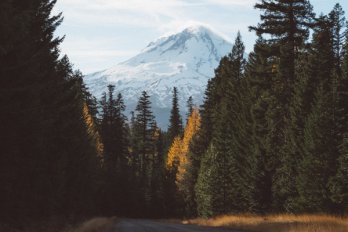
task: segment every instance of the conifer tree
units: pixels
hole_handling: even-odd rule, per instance
[[[169,125],[168,129],[169,139],[171,141],[173,141],[176,136],[180,136],[183,130],[182,120],[179,109],[178,100],[178,91],[176,87],[174,87],[173,90],[173,94],[172,107],[171,112]]]
[[[114,95],[115,86],[109,84],[108,89],[108,94],[104,93],[101,103],[101,107],[102,109],[100,131],[104,147],[103,160],[104,175],[103,182],[103,191],[102,205],[104,212],[110,214],[118,212],[119,213],[126,208],[127,199],[123,198],[126,196],[126,188],[119,188],[119,186],[125,186],[127,182],[127,178],[123,177],[128,173],[127,160],[128,146],[126,126],[126,119],[123,113],[125,108],[121,94],[117,94],[117,99]]]
[[[136,153],[138,153],[140,160],[140,164],[139,162],[141,173],[145,174],[147,156],[151,155],[153,152],[153,140],[152,138],[155,121],[154,122],[155,118],[152,113],[151,108],[150,96],[144,90],[141,96],[136,107],[135,125],[135,136],[138,140],[138,144],[139,143],[137,148]]]
[[[187,101],[186,104],[187,109],[186,120],[187,118],[186,122],[187,124],[188,119],[191,115],[193,111],[194,107],[193,99],[192,96],[190,96]]]
[[[322,16],[318,19],[318,23],[313,37],[312,52],[309,63],[311,71],[311,81],[308,86],[306,93],[307,101],[313,96],[311,111],[305,121],[304,127],[303,154],[299,164],[299,171],[297,181],[297,185],[299,196],[298,205],[298,209],[304,211],[317,211],[321,212],[330,211],[333,206],[330,200],[328,185],[330,178],[335,175],[339,153],[338,149],[341,132],[338,129],[338,106],[337,83],[338,79],[335,73],[335,62],[334,47],[332,41],[332,37],[331,26],[327,17]],[[317,169],[320,169],[320,176],[314,176]]]
[[[136,142],[133,153],[137,158],[135,163],[137,172],[137,178],[138,194],[141,194],[138,199],[140,200],[139,207],[143,213],[150,213],[151,209],[152,195],[152,180],[154,168],[154,163],[156,152],[156,144],[155,135],[158,128],[155,119],[151,110],[151,106],[150,97],[144,90],[139,99],[138,103],[136,107],[136,112],[134,124],[134,135]]]
[[[333,135],[328,133],[333,122],[328,109],[330,109],[329,93],[327,93],[321,84],[318,88],[315,98],[315,102],[313,106],[312,112],[307,119],[304,131],[304,154],[299,166],[299,174],[297,180],[297,186],[299,194],[298,209],[305,212],[324,212],[331,208],[329,196],[330,196],[328,186],[329,179],[332,175],[331,169],[335,167],[333,154],[335,154],[334,146]]]
[[[92,211],[94,206],[87,203],[93,200],[93,180],[98,163],[95,145],[91,139],[85,119],[84,112],[86,102],[82,86],[81,76],[73,71],[66,56],[60,57],[58,45],[62,42],[63,38],[56,38],[54,32],[62,21],[61,13],[55,16],[51,14],[56,1],[43,0],[39,1],[1,1],[1,15],[3,19],[0,26],[1,34],[0,71],[1,81],[1,102],[4,111],[2,115],[4,126],[2,132],[7,135],[1,138],[3,144],[7,144],[2,151],[0,156],[2,173],[0,181],[5,190],[0,192],[1,198],[2,212],[6,212],[5,217],[44,217],[56,214],[77,213],[81,214]],[[81,191],[86,190],[85,194],[81,196]]]
[[[312,12],[312,7],[308,0],[299,0],[285,1],[277,0],[273,1],[267,0],[262,0],[261,2],[256,4],[255,8],[263,11],[261,18],[262,22],[255,27],[250,27],[250,30],[256,31],[257,35],[260,36],[266,34],[271,36],[270,43],[269,45],[272,50],[271,54],[280,57],[279,66],[279,72],[284,84],[283,90],[286,91],[285,96],[285,100],[290,97],[291,89],[291,85],[294,81],[295,69],[295,64],[296,54],[303,45],[309,35],[308,27],[310,27],[314,16]]]
[[[338,165],[336,175],[330,179],[329,187],[330,193],[330,197],[333,203],[334,203],[335,211],[342,214],[347,214],[348,212],[348,196],[347,194],[348,190],[347,185],[348,187],[348,163],[347,140],[347,136],[345,133],[342,143],[340,147],[340,156],[338,160]]]
[[[332,33],[332,41],[335,59],[334,61],[335,71],[339,76],[341,75],[343,52],[344,40],[347,35],[346,26],[346,22],[345,13],[340,4],[338,3],[337,3],[329,14],[329,18],[331,25],[330,25]]]
[[[308,0],[282,1],[279,0],[273,1],[264,0],[254,6],[264,12],[261,16],[261,23],[254,27],[249,27],[256,32],[258,36],[270,36],[270,38],[259,43],[264,61],[263,63],[268,65],[261,65],[268,73],[262,74],[260,80],[264,85],[260,89],[262,98],[256,98],[257,104],[255,104],[254,112],[255,126],[259,127],[256,136],[259,137],[255,142],[260,145],[255,147],[256,157],[265,157],[260,164],[264,167],[264,186],[269,185],[262,191],[268,191],[257,195],[262,196],[271,196],[267,199],[259,199],[259,203],[262,202],[267,203],[260,207],[264,209],[269,208],[272,203],[276,206],[283,205],[287,207],[284,203],[284,196],[290,193],[292,187],[287,188],[284,182],[291,182],[287,173],[290,169],[285,169],[285,166],[277,167],[279,162],[291,163],[296,159],[288,154],[293,148],[287,146],[292,143],[293,134],[294,118],[291,111],[294,94],[294,88],[298,78],[296,71],[296,64],[299,56],[309,35],[309,28],[313,26],[313,18],[312,7]],[[254,83],[258,78],[252,78]]]
[[[211,165],[216,161],[216,153],[214,149],[213,145],[211,145],[201,159],[201,165],[195,187],[197,207],[197,211],[199,216],[206,217],[210,217],[214,216],[216,212],[213,211],[213,198],[214,178],[217,177],[217,169]]]

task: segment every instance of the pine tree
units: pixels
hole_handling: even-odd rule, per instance
[[[144,90],[141,96],[136,107],[136,112],[134,126],[134,136],[137,142],[134,148],[133,155],[137,156],[137,160],[135,164],[137,171],[137,178],[138,194],[141,194],[138,199],[140,200],[139,205],[140,211],[146,214],[150,214],[151,209],[152,195],[151,193],[152,189],[152,176],[154,168],[155,152],[156,154],[155,147],[156,142],[154,136],[158,128],[155,121],[155,118],[152,113],[151,108],[150,96]]]
[[[341,76],[342,70],[342,61],[343,55],[342,57],[344,42],[344,40],[347,35],[347,31],[345,30],[346,22],[345,13],[340,4],[338,2],[334,7],[334,8],[329,14],[329,18],[331,25],[332,40],[335,59],[334,62],[335,70],[338,75]]]
[[[136,152],[140,158],[140,167],[141,173],[144,173],[146,168],[145,166],[147,157],[153,153],[153,142],[152,138],[154,121],[155,119],[152,113],[151,108],[151,104],[149,95],[144,91],[143,91],[141,96],[136,107],[135,129],[136,131],[135,137],[138,139],[138,147]]]
[[[342,55],[343,59],[342,64],[342,78],[346,80],[347,78],[348,80],[348,28],[347,30],[347,34],[345,40],[346,41],[343,48]]]
[[[218,186],[219,191],[214,194],[215,204],[214,212],[223,214],[242,209],[241,196],[243,182],[248,180],[243,180],[242,176],[249,171],[244,164],[243,160],[248,156],[240,148],[243,138],[242,131],[238,129],[238,123],[246,123],[238,121],[241,119],[238,115],[242,113],[241,88],[241,84],[243,77],[245,64],[244,53],[245,49],[241,39],[241,35],[238,33],[235,43],[230,54],[224,59],[222,59],[221,63],[216,72],[216,77],[218,81],[217,88],[217,92],[222,93],[219,101],[218,106],[215,110],[214,123],[216,130],[212,140],[217,154],[216,164],[214,164],[219,174],[214,184]]]
[[[194,107],[193,99],[192,96],[190,96],[187,101],[186,103],[187,111],[186,117],[187,121],[186,119],[186,125],[188,120],[188,119],[191,115],[193,111]]]
[[[108,94],[104,93],[101,103],[101,107],[102,109],[100,131],[104,147],[103,160],[104,176],[103,191],[102,206],[105,213],[110,214],[118,212],[119,213],[126,209],[127,199],[123,198],[126,196],[126,188],[119,188],[119,186],[126,186],[127,180],[124,175],[128,172],[127,160],[128,152],[128,146],[126,124],[126,119],[123,113],[125,108],[121,94],[118,94],[116,99],[114,93],[115,86],[109,84],[108,89]]]
[[[243,161],[244,165],[250,167],[243,176],[249,184],[244,186],[240,196],[244,204],[243,208],[250,212],[264,213],[270,210],[273,199],[272,192],[272,184],[274,171],[278,160],[276,147],[273,144],[277,142],[278,135],[274,132],[279,122],[276,117],[280,110],[275,99],[272,89],[272,83],[276,77],[276,73],[274,68],[275,60],[268,57],[268,44],[264,39],[259,38],[256,43],[254,50],[250,55],[246,68],[245,78],[241,85],[243,90],[241,95],[243,103],[241,109],[240,120],[237,131],[241,131],[240,142],[238,149],[243,152],[246,156]]]
[[[290,103],[290,115],[287,128],[285,130],[287,141],[282,148],[282,152],[279,161],[274,178],[274,184],[273,189],[274,200],[273,204],[277,211],[296,212],[298,193],[296,190],[296,183],[295,179],[298,174],[299,159],[301,159],[303,152],[302,148],[303,146],[304,128],[305,120],[309,113],[311,107],[306,107],[306,102],[305,95],[308,84],[308,75],[310,72],[308,66],[309,57],[308,52],[299,55],[299,58],[296,63],[296,79],[294,85],[293,96]]]
[[[259,9],[265,13],[261,17],[262,22],[255,27],[248,27],[252,30],[256,31],[257,35],[260,36],[266,34],[271,36],[270,43],[271,48],[276,56],[280,57],[279,68],[280,75],[284,83],[285,99],[290,97],[291,90],[291,86],[294,80],[295,70],[295,64],[296,54],[303,45],[309,34],[308,26],[311,26],[313,18],[312,7],[308,0],[299,0],[285,1],[277,0],[273,1],[267,0],[262,0],[261,3],[256,3],[255,8]]]
[[[210,217],[214,216],[216,212],[213,211],[213,191],[215,186],[213,185],[215,176],[217,178],[217,172],[216,168],[212,166],[216,159],[216,153],[214,147],[210,146],[206,153],[203,156],[201,160],[201,165],[195,187],[197,207],[198,215],[204,217]]]
[[[335,205],[335,211],[342,214],[347,214],[348,212],[348,196],[347,194],[348,190],[347,185],[348,187],[348,165],[347,138],[347,134],[345,134],[342,143],[340,147],[340,152],[341,154],[338,160],[338,166],[337,171],[335,176],[330,179],[329,187],[330,189],[330,197],[333,202]]]
[[[74,213],[82,214],[92,211],[94,206],[87,203],[93,200],[93,183],[95,172],[98,162],[94,143],[90,136],[84,115],[86,101],[82,87],[82,80],[80,75],[72,70],[71,65],[66,56],[59,59],[60,55],[58,46],[64,38],[56,38],[53,33],[62,21],[61,13],[55,16],[51,14],[56,1],[44,0],[40,1],[1,1],[1,15],[3,19],[0,26],[1,34],[0,70],[1,80],[1,102],[4,112],[1,116],[5,125],[2,130],[6,136],[0,139],[6,145],[2,150],[0,157],[2,174],[0,181],[5,190],[1,191],[2,211],[6,213],[5,217],[27,217],[38,218],[58,214]],[[81,190],[86,193],[81,197]]]
[[[304,152],[303,157],[299,166],[299,174],[297,180],[297,187],[300,196],[298,202],[299,206],[299,210],[306,212],[325,212],[331,208],[329,196],[329,191],[327,187],[332,172],[334,157],[332,156],[335,152],[332,148],[334,143],[332,134],[327,134],[330,130],[333,122],[328,109],[330,109],[329,93],[327,93],[322,85],[318,87],[315,97],[315,102],[313,106],[312,112],[307,119],[304,132]]]
[[[295,141],[293,139],[296,128],[292,128],[295,122],[291,112],[296,90],[294,90],[298,77],[296,71],[296,65],[299,56],[309,35],[309,28],[313,26],[313,18],[312,7],[308,0],[282,1],[278,0],[274,1],[268,1],[264,0],[254,6],[264,12],[261,16],[261,23],[255,27],[249,27],[256,32],[259,37],[265,35],[270,36],[267,40],[259,40],[259,46],[264,60],[260,67],[269,73],[262,74],[260,80],[264,86],[260,88],[260,93],[261,99],[256,99],[255,109],[254,113],[255,125],[257,127],[256,136],[255,157],[262,158],[258,162],[263,168],[265,178],[263,178],[264,186],[268,185],[268,187],[263,189],[263,194],[256,194],[259,196],[269,196],[271,198],[259,199],[257,204],[262,210],[269,209],[272,203],[276,211],[278,206],[288,207],[284,199],[291,194],[291,187],[287,188],[286,182],[290,182],[288,171],[293,173],[291,167],[289,170],[287,165],[293,166],[295,157],[290,155],[293,151],[289,145]],[[257,78],[253,78],[254,83]]]
[[[333,207],[330,197],[328,186],[330,178],[335,175],[339,153],[338,148],[341,133],[338,129],[338,97],[337,93],[338,81],[337,74],[335,74],[335,62],[334,47],[332,41],[332,35],[330,22],[327,17],[322,16],[318,19],[318,23],[313,38],[312,49],[309,63],[311,72],[310,81],[306,92],[307,102],[313,95],[311,110],[305,121],[304,130],[303,156],[300,161],[297,182],[297,187],[299,195],[298,209],[304,211],[313,211],[324,212],[331,211]],[[314,173],[320,168],[320,176]]]
[[[180,136],[183,130],[182,121],[179,110],[178,99],[178,92],[176,87],[174,87],[173,92],[172,108],[171,111],[170,120],[168,129],[169,139],[171,141],[173,141],[176,136]]]

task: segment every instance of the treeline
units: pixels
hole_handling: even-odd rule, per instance
[[[183,132],[184,126],[179,112],[176,89],[174,89],[172,116],[168,134],[159,129],[151,110],[151,103],[146,92],[142,93],[137,106],[130,121],[124,114],[125,106],[121,94],[116,94],[111,84],[100,101],[90,94],[83,83],[82,74],[78,71],[74,71],[67,56],[61,56],[59,46],[63,39],[54,37],[55,31],[62,21],[62,15],[52,16],[52,10],[57,0],[5,0],[0,2],[1,19],[0,28],[0,102],[2,106],[1,115],[0,190],[0,222],[5,222],[19,227],[28,227],[28,223],[53,217],[84,217],[102,215],[117,215],[141,217],[166,217],[183,215],[176,188],[174,174],[166,169],[166,154],[172,139]],[[192,98],[189,102],[190,112],[193,107]]]
[[[194,109],[191,97],[188,101],[188,114],[185,130],[179,110],[177,89],[173,88],[173,105],[169,124],[168,132],[162,131],[157,125],[151,109],[150,97],[144,90],[129,121],[124,114],[125,106],[121,94],[115,95],[115,86],[109,84],[108,92],[104,94],[100,102],[94,101],[92,108],[98,109],[94,115],[96,128],[103,146],[101,162],[100,182],[96,183],[98,187],[100,199],[96,199],[96,204],[100,213],[106,215],[123,215],[135,217],[153,217],[157,218],[170,217],[179,217],[183,215],[183,202],[176,183],[176,178],[181,171],[176,164],[180,163],[182,168],[186,157],[185,153],[194,134],[198,129],[199,117],[198,111]],[[169,145],[173,141],[183,149],[183,154],[179,154],[177,150],[171,149],[167,155]],[[175,169],[171,166],[175,162]]]
[[[73,70],[67,56],[60,57],[59,44],[64,40],[53,35],[62,20],[61,14],[50,16],[56,0],[1,0],[0,5],[0,101],[1,105],[0,200],[0,219],[18,226],[20,222],[62,215],[111,215],[145,217],[211,216],[228,213],[319,212],[346,214],[348,209],[348,48],[346,24],[342,8],[337,4],[329,14],[316,17],[309,2],[304,0],[282,1],[263,1],[255,6],[262,11],[260,24],[251,28],[259,37],[247,60],[241,36],[237,37],[231,53],[222,59],[207,87],[203,105],[197,110],[191,97],[187,102],[188,114],[184,123],[179,111],[177,88],[173,92],[173,102],[168,131],[161,131],[151,110],[150,96],[143,91],[130,120],[125,114],[125,104],[120,93],[115,93],[115,86],[110,85],[100,101],[90,94],[84,85],[81,72]]]
[[[54,37],[55,31],[62,21],[62,15],[52,16],[52,10],[57,0],[5,0],[0,2],[1,19],[0,28],[0,102],[2,106],[1,115],[0,190],[0,220],[18,227],[27,227],[28,223],[53,217],[84,217],[100,215],[116,215],[149,217],[180,216],[181,212],[176,204],[176,187],[171,174],[166,170],[165,159],[169,144],[169,135],[158,128],[151,110],[151,103],[146,92],[142,93],[130,122],[124,114],[125,106],[121,94],[115,95],[114,86],[110,86],[100,101],[91,95],[83,84],[82,74],[78,71],[74,71],[67,56],[61,56],[59,46],[63,39]],[[183,128],[177,105],[177,91],[174,90],[172,122],[169,134],[173,137],[182,132]]]
[[[309,2],[304,0],[282,1],[270,1],[264,0],[254,6],[262,11],[261,22],[256,26],[250,27],[259,37],[253,50],[246,61],[241,35],[238,35],[231,53],[222,59],[214,77],[209,81],[201,111],[201,127],[190,146],[187,158],[185,185],[188,191],[181,191],[186,201],[186,214],[190,216],[198,215],[207,217],[229,213],[275,213],[279,212],[302,213],[323,213],[346,214],[348,210],[348,123],[348,46],[346,22],[343,9],[338,3],[329,14],[316,17]]]
[[[56,0],[1,0],[0,5],[0,78],[1,129],[0,142],[1,146],[0,157],[0,219],[20,227],[30,221],[47,217],[53,215],[69,215],[90,214],[94,212],[92,201],[97,190],[94,185],[97,175],[99,159],[97,155],[96,136],[89,130],[87,125],[90,120],[90,111],[87,106],[92,99],[83,84],[81,73],[73,70],[67,56],[60,57],[59,46],[63,39],[54,37],[54,31],[62,21],[62,15],[50,16]]]

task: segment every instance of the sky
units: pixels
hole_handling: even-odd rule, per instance
[[[58,0],[53,15],[63,11],[64,20],[62,24],[56,31],[57,36],[66,36],[61,46],[62,54],[67,54],[75,69],[79,69],[85,74],[107,69],[136,55],[151,42],[162,36],[177,32],[189,26],[196,25],[205,25],[224,35],[228,40],[233,41],[238,31],[241,32],[247,53],[251,50],[256,39],[255,32],[248,32],[248,26],[255,25],[259,22],[260,12],[253,7],[257,0]],[[336,2],[340,3],[345,11],[348,12],[348,0],[310,0],[317,14],[322,13],[326,14],[331,11]]]

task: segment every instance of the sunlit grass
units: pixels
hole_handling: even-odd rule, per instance
[[[201,218],[185,221],[184,223],[196,224],[200,225],[217,227],[219,226],[223,226],[236,229],[248,231],[269,232],[348,232],[348,218],[338,217],[327,215],[285,215],[270,215],[266,216],[244,215],[225,215],[210,219],[199,219]]]

